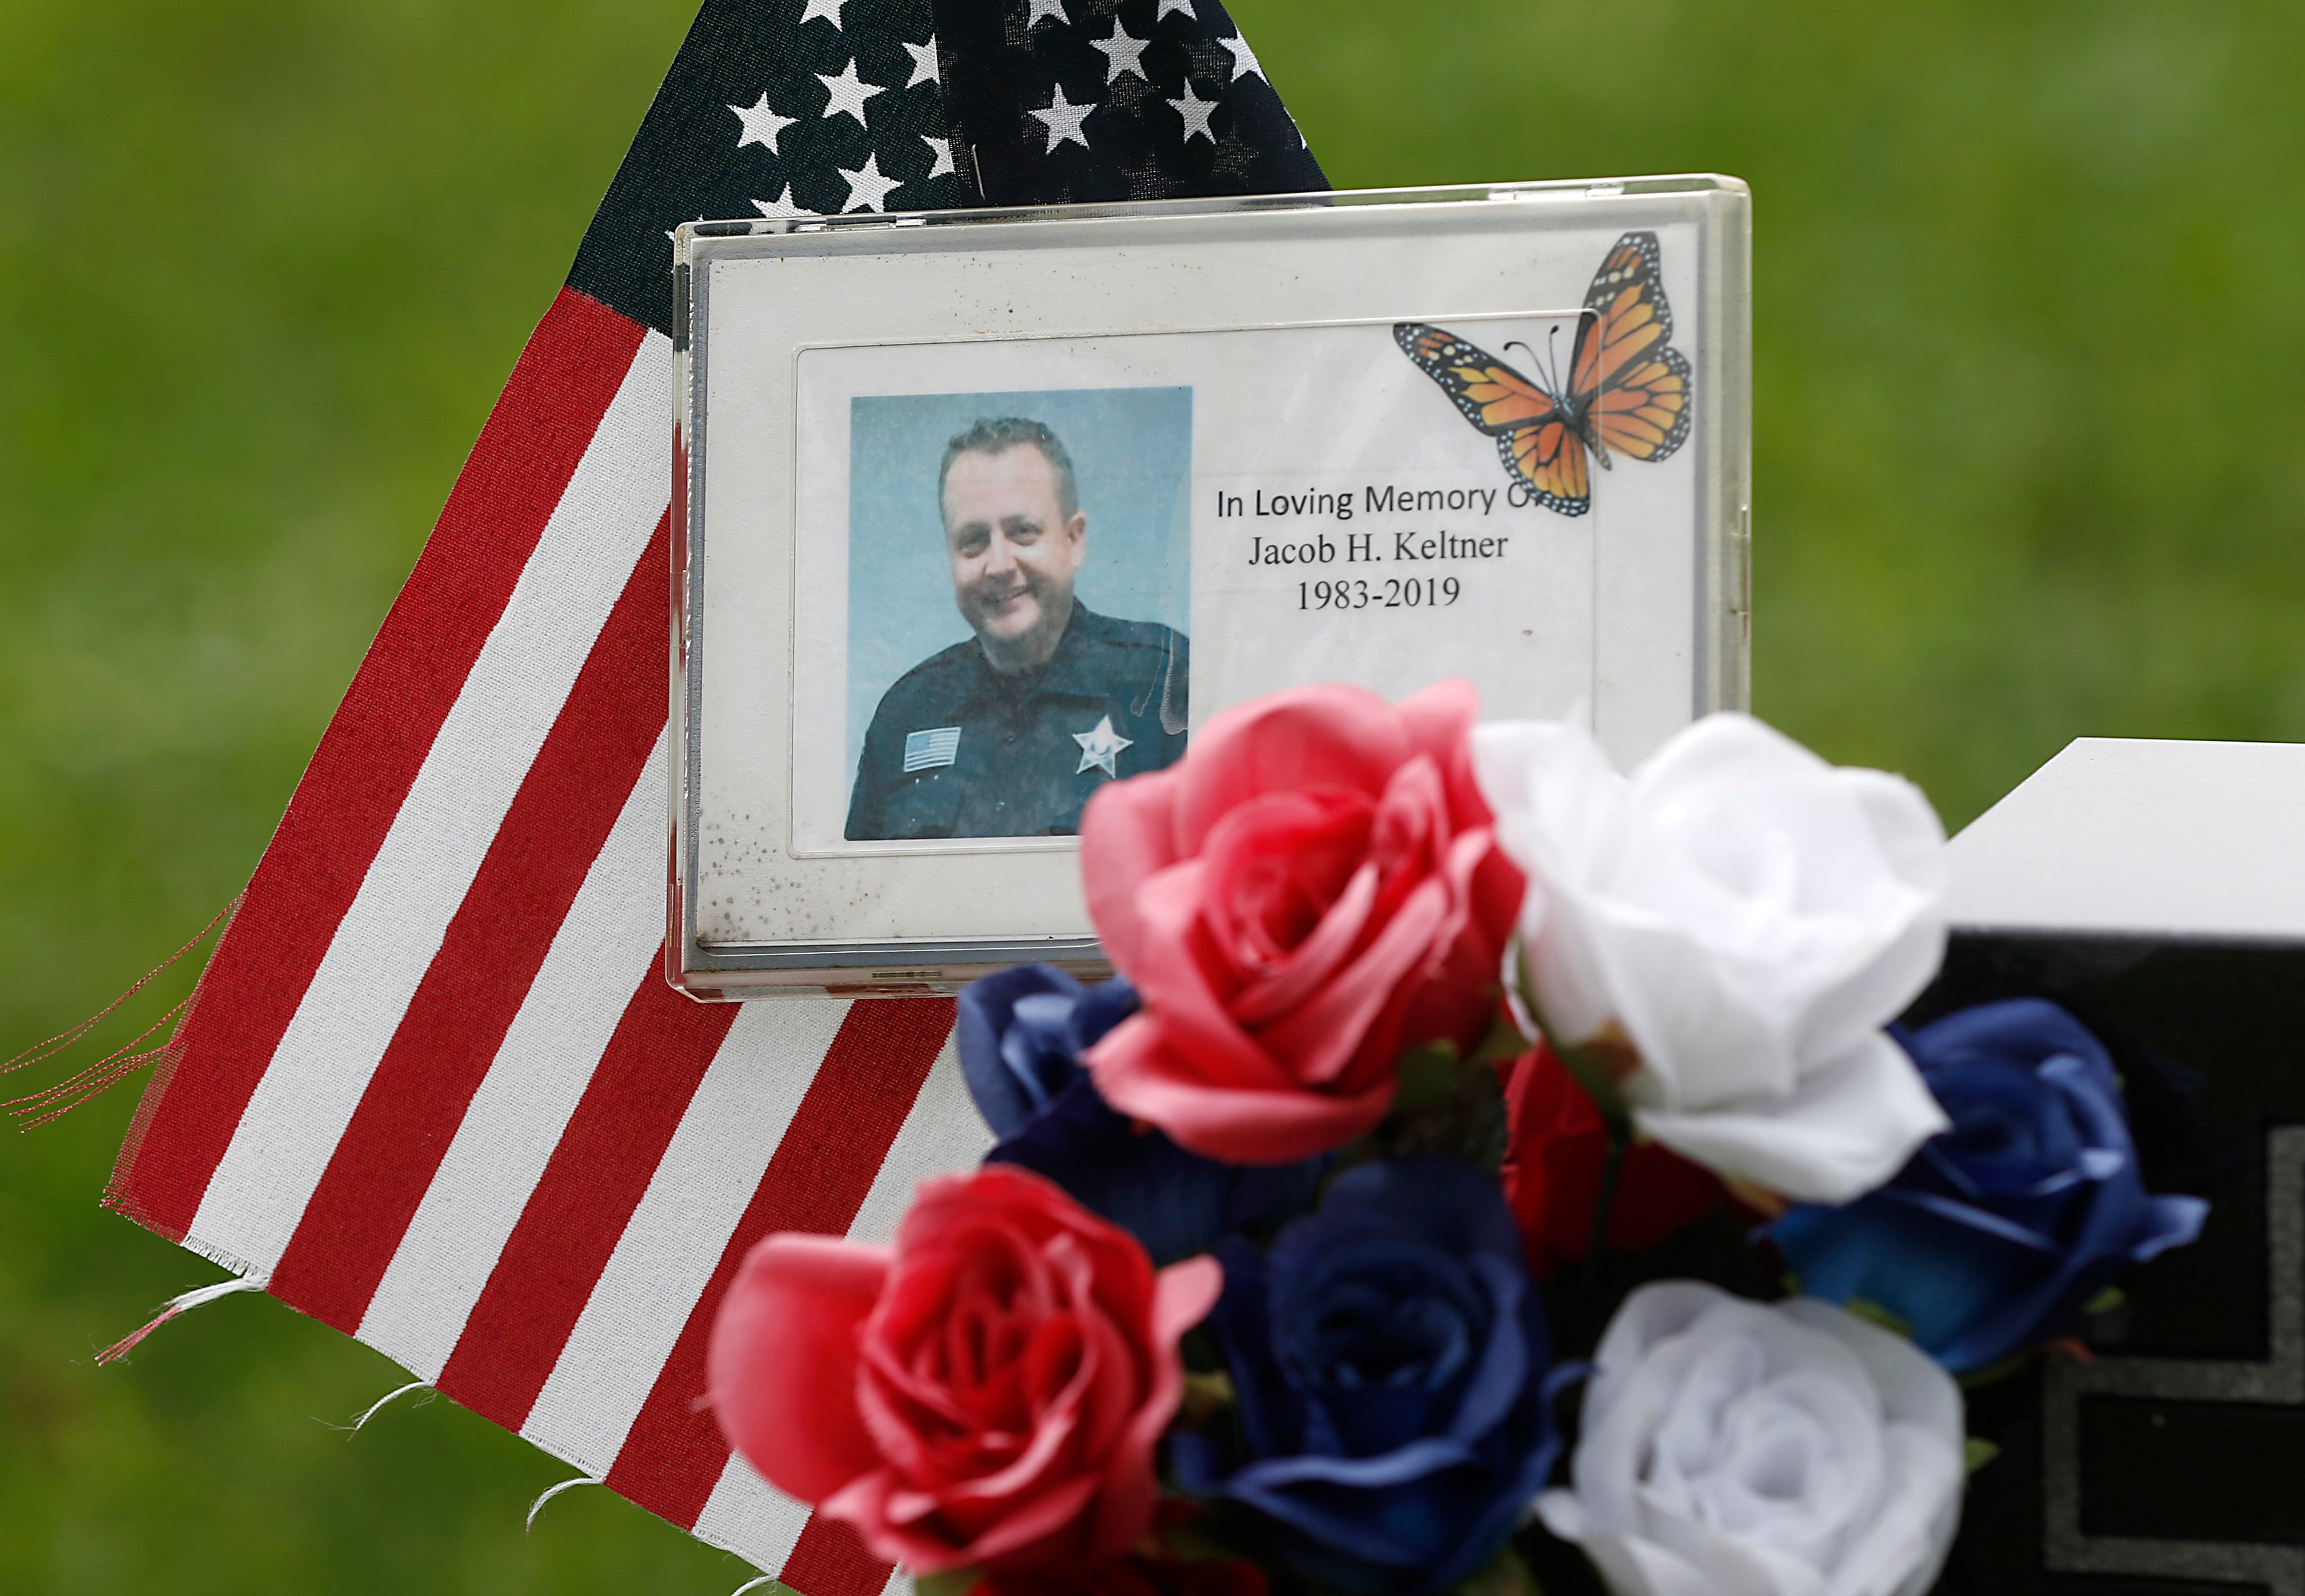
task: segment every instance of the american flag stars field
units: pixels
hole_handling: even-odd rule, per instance
[[[902,7],[866,7],[851,0],[806,0],[793,35],[794,70],[728,110],[737,118],[736,146],[762,151],[749,208],[766,217],[938,208],[951,203],[934,180],[951,175],[985,203],[1159,198],[1256,175],[1246,187],[1268,192],[1325,186],[1301,139],[1273,135],[1294,131],[1253,49],[1212,0],[1018,0],[1009,4],[937,7],[938,38],[906,38]],[[923,131],[946,106],[947,57],[960,84],[950,127]]]

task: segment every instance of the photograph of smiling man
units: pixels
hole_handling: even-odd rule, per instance
[[[966,399],[982,409],[910,469],[914,563],[932,551],[965,636],[918,659],[880,692],[858,749],[844,836],[850,841],[1072,836],[1086,802],[1104,782],[1165,767],[1181,755],[1187,737],[1188,643],[1181,629],[1147,615],[1178,615],[1188,589],[1183,495],[1189,472],[1189,388],[1042,395],[937,395],[941,411]],[[854,439],[857,488],[882,442],[859,400]],[[852,642],[922,645],[923,631],[901,626],[891,638],[885,607],[878,627],[852,626]],[[875,564],[853,550],[852,579],[871,585]],[[1088,465],[1078,464],[1065,433],[1078,440]],[[1090,592],[1104,593],[1110,610],[1089,603]]]

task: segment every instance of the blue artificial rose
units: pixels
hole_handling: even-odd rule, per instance
[[[1175,1479],[1187,1491],[1251,1508],[1268,1550],[1309,1580],[1340,1591],[1409,1595],[1442,1590],[1481,1569],[1510,1536],[1523,1509],[1547,1481],[1558,1444],[1550,1414],[1549,1337],[1511,1214],[1495,1177],[1450,1159],[1419,1158],[1358,1166],[1334,1181],[1320,1210],[1287,1227],[1267,1257],[1237,1240],[1218,1249],[1227,1276],[1224,1294],[1208,1323],[1229,1364],[1238,1399],[1238,1432],[1180,1430],[1170,1440]]]
[[[2146,1193],[2114,1067],[2103,1045],[2064,1009],[2042,999],[2019,999],[1971,1007],[1898,1037],[1953,1125],[1927,1142],[1890,1184],[1841,1208],[1798,1207],[1769,1227],[1807,1294],[1841,1303],[1870,1301],[1905,1321],[1918,1345],[1955,1373],[1984,1367],[2061,1333],[2126,1264],[2195,1239],[2208,1207],[2199,1199]]]
[[[978,1108],[999,1140],[986,1162],[1014,1162],[1055,1182],[1083,1206],[1133,1233],[1159,1264],[1204,1252],[1230,1231],[1270,1228],[1302,1210],[1310,1201],[1328,1161],[1324,1159],[1277,1167],[1236,1167],[1186,1152],[1159,1131],[1136,1125],[1104,1103],[1077,1057],[1137,1007],[1136,995],[1119,978],[1088,988],[1046,964],[1008,968],[970,984],[958,997],[956,1039],[964,1074]]]

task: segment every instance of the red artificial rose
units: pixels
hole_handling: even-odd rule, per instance
[[[1506,1086],[1510,1140],[1501,1176],[1535,1275],[1544,1279],[1586,1256],[1607,1156],[1607,1127],[1592,1098],[1543,1043],[1512,1063]],[[1637,1142],[1625,1151],[1605,1242],[1612,1250],[1639,1250],[1652,1246],[1731,1201],[1718,1177],[1656,1142]]]
[[[1109,1034],[1086,1057],[1100,1091],[1117,1110],[1158,1126],[1187,1149],[1238,1164],[1289,1162],[1339,1145],[1374,1128],[1390,1108],[1403,1049],[1442,1039],[1471,1046],[1492,1015],[1500,964],[1518,904],[1523,880],[1493,841],[1492,818],[1472,776],[1467,742],[1477,704],[1470,683],[1450,680],[1394,706],[1364,689],[1330,683],[1271,694],[1214,716],[1175,767],[1104,786],[1089,803],[1081,827],[1083,875],[1089,910],[1110,959],[1135,984],[1144,1007]]]
[[[750,1252],[719,1312],[709,1354],[710,1396],[728,1440],[776,1487],[855,1527],[874,1554],[924,1574],[961,1567],[1087,1566],[1118,1559],[1138,1544],[1153,1523],[1156,1498],[1153,1450],[1183,1392],[1178,1339],[1205,1315],[1222,1286],[1220,1266],[1205,1256],[1156,1271],[1134,1237],[1083,1210],[1051,1184],[1011,1165],[925,1182],[891,1249],[795,1233],[770,1235]]]

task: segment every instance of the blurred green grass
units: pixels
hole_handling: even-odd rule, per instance
[[[2076,734],[2305,739],[2305,316],[2298,62],[2305,14],[2278,4],[1658,3],[1637,8],[1538,0],[1240,0],[1234,10],[1339,185],[1720,170],[1756,191],[1756,701],[1760,711],[1836,759],[1905,770],[1958,826]],[[0,1031],[3,1052],[89,1014],[191,933],[242,885],[687,24],[689,0],[18,0],[0,15]],[[169,1328],[125,1367],[97,1371],[89,1357],[162,1298],[217,1272],[93,1206],[133,1102],[125,1091],[0,1150],[0,1590],[72,1596],[123,1592],[726,1592],[745,1571],[600,1491],[558,1499],[523,1540],[526,1501],[567,1471],[448,1404],[390,1409],[350,1445],[330,1429],[400,1380],[384,1360],[262,1298],[233,1298]]]

